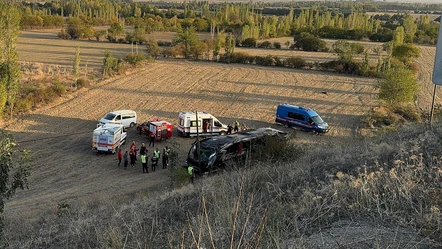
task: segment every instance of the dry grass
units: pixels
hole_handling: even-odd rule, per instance
[[[339,145],[307,150],[304,156],[291,162],[268,165],[264,163],[256,164],[249,170],[232,172],[197,180],[196,184],[157,195],[149,193],[125,205],[118,205],[109,201],[86,207],[74,205],[70,211],[60,217],[48,220],[40,220],[26,226],[8,224],[7,238],[10,244],[8,248],[60,248],[282,248],[440,248],[442,244],[442,188],[440,184],[442,177],[441,151],[442,125],[438,123],[432,131],[423,126],[415,126],[355,144]]]

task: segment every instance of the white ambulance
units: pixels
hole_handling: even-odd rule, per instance
[[[121,146],[126,141],[127,133],[123,130],[124,126],[121,124],[115,124],[109,123],[102,125],[98,126],[93,132],[92,145],[92,150],[101,152],[105,152],[116,153]]]
[[[225,135],[227,132],[227,125],[220,122],[217,118],[210,114],[205,112],[179,112],[179,121],[177,129],[179,134],[182,136],[197,136],[197,128],[198,132],[201,136],[220,135]],[[198,116],[198,121],[196,120]]]

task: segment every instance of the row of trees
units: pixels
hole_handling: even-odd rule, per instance
[[[222,31],[232,33],[238,42],[250,38],[260,39],[273,37],[290,36],[302,32],[308,32],[323,38],[346,39],[360,40],[366,38],[376,41],[385,42],[391,40],[393,31],[399,26],[404,26],[408,37],[416,42],[435,44],[438,26],[426,14],[416,21],[410,14],[396,15],[380,15],[370,16],[366,14],[359,8],[354,8],[348,13],[346,9],[328,8],[323,5],[315,5],[309,8],[301,9],[290,8],[285,16],[269,16],[257,11],[259,4],[248,3],[244,4],[229,3],[210,5],[206,2],[199,2],[195,4],[182,5],[183,11],[179,12],[173,9],[161,11],[152,5],[140,3],[121,3],[102,1],[96,1],[68,1],[64,4],[58,3],[33,4],[23,5],[22,27],[38,27],[59,26],[63,25],[61,17],[67,16],[66,24],[70,25],[75,24],[85,28],[84,37],[89,38],[96,36],[91,27],[105,23],[109,24],[117,21],[125,25],[133,25],[137,31],[147,33],[158,31],[177,31],[181,26],[192,25],[199,32],[209,32],[213,33]],[[82,35],[75,35],[70,38],[82,38]],[[99,9],[95,3],[102,2]],[[108,12],[105,16],[102,12]]]

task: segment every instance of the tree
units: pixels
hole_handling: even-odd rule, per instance
[[[419,48],[412,44],[408,43],[396,47],[393,49],[392,54],[395,57],[401,60],[405,64],[409,63],[411,59],[419,57],[421,54],[421,52]]]
[[[155,59],[161,54],[161,50],[158,45],[158,43],[157,41],[153,39],[149,39],[146,43],[146,51],[148,55]]]
[[[407,69],[401,68],[392,68],[386,70],[383,75],[382,79],[378,80],[378,86],[380,90],[377,98],[384,100],[390,104],[397,103],[407,103],[413,101],[416,93],[419,89],[415,75],[413,71]]]
[[[78,78],[80,74],[80,60],[81,62],[80,53],[80,49],[77,45],[76,49],[74,61],[73,66],[73,70],[75,78],[74,85],[75,86],[76,86],[78,79]]]
[[[67,21],[68,25],[66,31],[66,33],[70,35],[71,39],[78,39],[81,37],[82,33],[82,28],[84,24],[82,20],[79,18],[74,17],[70,17]]]
[[[21,17],[20,12],[16,5],[2,0],[0,3],[0,114],[4,111],[6,104],[8,105],[11,117],[12,117],[14,107],[19,89],[19,82],[21,75],[20,65],[18,63],[18,55],[15,48],[17,41],[20,28],[20,23]]]
[[[27,180],[30,175],[30,167],[28,163],[29,161],[28,151],[18,151],[17,148],[18,145],[10,134],[0,128],[0,214],[2,214],[4,210],[5,202],[7,200],[15,194],[16,190],[27,188],[28,184]],[[0,235],[1,237],[0,242],[3,246],[3,219],[0,215]]]
[[[328,49],[326,45],[326,42],[318,38],[314,37],[304,37],[306,38],[302,38],[296,41],[295,46],[296,48],[301,49],[305,51],[316,51],[323,52],[328,51]]]
[[[231,33],[229,33],[226,38],[225,49],[225,54],[226,58],[230,58],[233,55],[235,46],[235,39]]]
[[[124,30],[123,26],[120,22],[116,21],[111,24],[110,28],[108,28],[108,40],[112,42],[114,42],[117,40],[117,36],[124,34]]]
[[[351,43],[345,40],[339,40],[332,44],[333,51],[337,53],[341,60],[348,61],[353,61],[354,55],[356,54],[360,54],[365,51],[364,50],[364,46],[359,43]]]
[[[196,45],[197,41],[199,41],[194,27],[190,26],[189,27],[185,27],[180,29],[175,36],[173,43],[176,45],[180,44],[183,45],[184,49],[184,56],[185,58],[189,58],[191,54],[191,47],[195,45]]]
[[[400,26],[396,28],[396,29],[393,33],[393,43],[394,47],[399,46],[403,44],[405,39],[405,35],[404,28],[401,26]]]

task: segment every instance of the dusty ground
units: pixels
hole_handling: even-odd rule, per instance
[[[317,136],[292,129],[300,143],[317,143],[326,145],[354,139],[359,132],[359,121],[375,104],[375,79],[352,77],[331,73],[264,67],[170,60],[155,62],[135,71],[105,81],[76,93],[52,105],[23,116],[7,127],[24,148],[33,150],[33,173],[30,179],[29,190],[19,192],[6,206],[6,214],[34,217],[38,214],[54,215],[58,203],[65,202],[75,205],[85,204],[111,198],[124,201],[125,197],[147,193],[170,186],[169,172],[161,169],[154,173],[142,174],[140,165],[125,171],[121,168],[117,168],[115,155],[100,155],[91,151],[91,134],[98,120],[108,111],[120,109],[132,109],[137,111],[140,122],[156,117],[172,122],[176,127],[178,112],[190,110],[203,110],[211,113],[227,124],[237,119],[254,128],[266,126],[281,127],[273,123],[277,104],[286,102],[310,107],[318,111],[333,129],[325,136]],[[87,61],[89,70],[99,70],[106,49],[111,50],[114,54],[124,56],[132,50],[130,45],[91,41],[67,41],[55,39],[53,31],[27,31],[20,37],[18,49],[22,63],[61,65],[67,70],[71,67],[76,46],[80,46],[82,53],[82,62]],[[157,145],[160,149],[167,145],[173,146],[183,159],[193,139],[175,137],[170,141],[164,141]],[[422,63],[421,82],[428,83],[431,60],[434,56],[434,48],[422,47],[424,56],[418,60]],[[147,138],[139,136],[132,129],[129,133],[129,140],[147,143]],[[323,54],[309,53],[310,58],[324,58]],[[419,100],[427,98],[428,92],[425,86]]]

